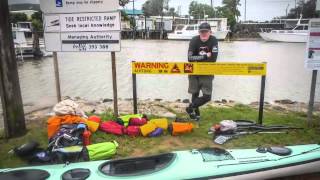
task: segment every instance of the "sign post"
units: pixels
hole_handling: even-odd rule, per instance
[[[136,74],[151,74],[174,75],[231,75],[254,76],[261,76],[261,82],[260,99],[259,108],[258,123],[261,124],[263,123],[263,118],[264,98],[266,77],[267,67],[267,63],[236,63],[232,62],[220,63],[204,63],[168,62],[137,62],[133,61],[131,64],[132,68],[133,98],[133,108],[134,113],[138,113],[137,106],[137,87]]]
[[[317,72],[320,68],[320,19],[311,19],[309,23],[309,35],[307,44],[306,55],[305,66],[307,70],[312,70],[312,78],[310,92],[310,97],[309,101],[307,119],[309,127],[311,125],[313,112],[314,104],[315,93],[317,77]]]
[[[57,52],[111,52],[113,85],[114,111],[114,115],[118,116],[117,90],[115,52],[120,51],[121,47],[120,43],[121,37],[120,35],[121,31],[121,16],[118,10],[119,4],[119,0],[40,0],[40,5],[41,9],[44,13],[44,35],[46,51],[53,52],[57,95],[58,102],[61,98]]]
[[[58,60],[57,56],[57,52],[53,52],[54,67],[55,79],[56,89],[57,97],[57,101],[60,102],[61,100],[61,93],[60,84],[59,71]]]

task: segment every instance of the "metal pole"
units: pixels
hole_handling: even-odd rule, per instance
[[[307,121],[309,126],[311,125],[313,112],[314,104],[315,92],[317,77],[317,70],[313,70],[312,77],[311,85],[310,96],[308,110]]]
[[[258,124],[263,124],[263,117],[264,101],[265,87],[266,77],[264,74],[261,79],[260,97],[259,106]]]
[[[54,67],[55,79],[56,86],[57,100],[59,103],[61,100],[61,90],[60,85],[59,70],[57,55],[57,52],[53,52]]]
[[[147,39],[147,17],[145,15],[145,39]]]
[[[134,114],[137,114],[138,113],[137,106],[137,85],[136,78],[136,74],[132,73],[132,83],[133,87],[132,85],[133,89],[133,108]],[[136,61],[132,61],[131,66],[133,62],[134,62]]]
[[[114,116],[117,117],[118,117],[118,106],[117,89],[117,83],[116,68],[116,64],[115,60],[116,60],[115,56],[115,52],[111,52],[112,66],[112,71],[113,87],[113,94],[114,110]]]
[[[134,19],[135,13],[135,7],[134,6],[135,0],[131,1],[133,2],[133,13],[132,17],[133,29],[133,38],[135,41],[135,17]]]
[[[246,13],[247,3],[246,2],[248,1],[245,0],[245,8],[244,17],[244,21],[246,21]]]

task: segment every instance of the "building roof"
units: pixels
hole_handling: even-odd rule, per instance
[[[133,13],[133,9],[126,9],[124,10],[127,15],[143,15],[143,11],[142,10],[134,9],[134,11]]]

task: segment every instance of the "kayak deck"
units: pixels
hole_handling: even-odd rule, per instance
[[[169,179],[182,179],[205,178],[222,178],[248,174],[283,168],[289,168],[294,166],[316,162],[320,162],[320,146],[316,144],[307,145],[288,146],[292,151],[291,155],[281,156],[269,152],[261,153],[257,152],[256,149],[236,149],[224,150],[215,148],[202,150],[181,151],[148,157],[106,161],[96,161],[76,163],[72,163],[68,165],[61,164],[55,165],[27,167],[12,169],[0,170],[3,172],[9,172],[13,170],[32,169],[46,170],[50,175],[48,179],[60,179],[63,173],[72,169],[83,168],[90,170],[90,175],[88,179],[98,180],[99,179],[160,179],[164,178]],[[313,169],[320,171],[319,165]],[[162,156],[168,158],[161,161]],[[297,172],[292,173],[302,173],[305,171]],[[109,171],[113,168],[112,173]],[[1,174],[5,174],[0,172],[0,180]]]

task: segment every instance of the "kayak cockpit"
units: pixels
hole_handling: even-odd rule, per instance
[[[0,175],[0,179],[3,180],[22,180],[20,179],[28,180],[43,179],[47,179],[50,175],[47,170],[33,169],[22,169],[20,170],[16,170],[5,172],[1,172]]]
[[[111,176],[129,176],[148,174],[159,171],[169,166],[176,158],[176,154],[174,153],[164,153],[166,154],[155,155],[153,156],[134,158],[118,160],[114,160],[103,163],[99,168],[100,172],[101,172],[106,175]]]

